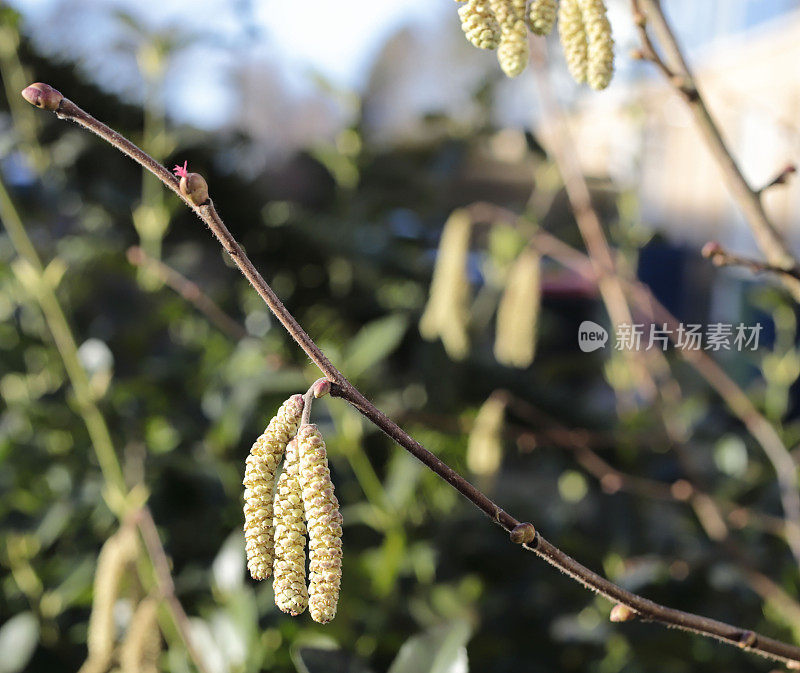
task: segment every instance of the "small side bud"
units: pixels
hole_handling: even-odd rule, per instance
[[[181,179],[179,187],[181,194],[195,205],[199,206],[204,204],[209,200],[208,186],[206,181],[200,174],[188,172],[188,162],[184,162],[184,166],[176,165],[173,170],[174,174]]]
[[[518,544],[526,544],[534,541],[536,534],[535,527],[529,523],[520,523],[510,531],[510,538],[513,543]]]
[[[753,631],[747,630],[740,635],[738,644],[741,649],[746,649],[755,645],[756,641],[756,635]]]
[[[718,255],[723,254],[723,248],[718,242],[714,241],[708,241],[703,247],[701,251],[702,256],[707,259],[710,259]]]
[[[57,110],[64,97],[61,93],[51,86],[47,84],[38,82],[26,87],[21,93],[22,97],[31,104],[39,108],[51,111]]]
[[[315,399],[318,399],[325,396],[329,394],[331,387],[331,383],[328,379],[322,378],[316,381],[313,385],[312,391]]]
[[[636,612],[626,605],[622,604],[616,604],[612,609],[609,618],[611,622],[619,623],[623,622],[632,621],[636,616]]]

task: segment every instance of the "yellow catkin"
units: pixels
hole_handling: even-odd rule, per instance
[[[122,673],[159,673],[159,659],[161,652],[161,635],[158,623],[158,602],[152,598],[145,598],[138,605],[134,613],[125,638],[121,644],[119,656],[120,668]]]
[[[420,321],[419,327],[422,337],[431,341],[440,338],[449,356],[454,359],[463,359],[467,355],[469,348],[469,340],[467,330],[469,319],[469,282],[467,274],[467,265],[472,222],[467,210],[454,210],[445,224],[439,246],[427,305]]]
[[[257,580],[264,580],[271,574],[273,563],[273,500],[276,471],[288,442],[296,432],[303,409],[303,400],[301,395],[294,395],[283,404],[262,435],[256,440],[247,459],[244,481],[244,510],[245,522],[244,527],[248,568],[252,577]]]
[[[529,367],[535,355],[536,333],[541,297],[540,255],[534,250],[527,249],[521,253],[511,268],[497,313],[494,353],[497,360],[504,365],[521,368]]]
[[[287,446],[283,472],[278,480],[274,503],[274,525],[275,547],[274,577],[273,586],[276,605],[283,611],[294,616],[298,615],[304,611],[308,604],[308,591],[306,585],[305,562],[306,530],[302,493],[299,477],[299,461],[297,440],[293,439]]]
[[[543,36],[550,34],[555,23],[557,11],[557,0],[532,0],[528,12],[528,28],[535,34]]]
[[[468,440],[467,455],[467,466],[473,473],[484,476],[490,476],[496,473],[500,466],[502,459],[502,434],[505,409],[505,402],[500,395],[492,395],[484,402],[479,411]]]
[[[459,8],[458,12],[461,22],[461,27],[468,41],[476,47],[483,49],[496,49],[500,40],[500,28],[498,22],[489,8],[487,0],[469,0],[466,4]]]
[[[614,44],[611,27],[607,15],[607,10],[604,0],[578,0],[580,5],[584,25],[588,43],[588,61],[586,73],[588,83],[593,89],[600,90],[605,89],[609,84],[612,78],[614,70]]]
[[[81,670],[86,671],[105,670],[109,665],[115,644],[116,630],[114,618],[114,607],[118,598],[124,574],[129,566],[136,558],[138,550],[136,533],[131,528],[122,528],[105,542],[98,556],[94,582],[92,608],[88,625],[87,638],[88,658]]]
[[[587,37],[583,21],[581,8],[578,0],[561,0],[558,12],[558,24],[559,36],[569,71],[575,81],[579,83],[586,81],[587,71],[588,48]]]
[[[303,425],[298,432],[298,444],[300,464],[299,475],[309,538],[309,609],[312,619],[322,624],[332,620],[336,614],[341,578],[342,544],[342,520],[330,475],[324,440],[316,425]]]
[[[508,77],[516,77],[523,71],[527,64],[529,56],[529,51],[526,21],[527,0],[490,0],[490,7],[494,13],[500,26],[501,32],[500,44],[498,48],[498,60],[503,71]]]

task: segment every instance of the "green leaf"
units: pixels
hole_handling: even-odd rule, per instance
[[[430,629],[424,633],[413,636],[403,644],[388,673],[466,673],[468,666],[466,646],[471,634],[471,628],[465,620],[457,620]]]
[[[25,612],[17,615],[8,620],[0,629],[0,673],[16,673],[24,669],[33,655],[39,640],[39,624],[33,613]]]
[[[345,356],[345,371],[348,376],[354,378],[361,375],[385,358],[395,350],[404,336],[408,322],[406,316],[399,314],[394,314],[368,323],[358,332],[350,343]]]

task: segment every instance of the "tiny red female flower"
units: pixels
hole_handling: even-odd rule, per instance
[[[176,164],[173,169],[173,173],[174,173],[176,177],[183,178],[188,176],[188,161],[185,161],[183,166],[181,166]]]

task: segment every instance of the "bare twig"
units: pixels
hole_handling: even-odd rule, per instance
[[[762,252],[771,266],[788,271],[797,270],[798,262],[769,218],[761,200],[761,191],[750,186],[722,136],[721,132],[698,89],[696,81],[671,28],[665,17],[659,0],[631,0],[632,10],[642,44],[642,54],[656,65],[674,88],[682,95],[713,158],[719,167],[720,173],[732,196],[742,211]],[[795,300],[800,301],[800,279],[797,274],[787,273],[780,278]],[[649,33],[650,28],[657,37],[663,56],[658,54]]]
[[[736,266],[745,268],[756,274],[763,273],[775,274],[779,276],[788,275],[796,279],[800,279],[800,266],[789,270],[776,267],[768,263],[732,253],[726,250],[717,242],[711,241],[704,246],[701,252],[703,256],[708,259],[716,266]]]
[[[159,279],[208,318],[218,329],[233,339],[239,341],[247,336],[247,331],[235,320],[224,311],[205,293],[201,290],[199,286],[165,263],[150,256],[140,246],[131,246],[127,251],[127,259],[133,265],[149,269],[155,273]]]
[[[326,357],[288,311],[253,265],[220,218],[210,200],[198,207],[180,194],[177,180],[160,164],[129,141],[94,118],[66,98],[58,102],[55,111],[60,118],[74,121],[92,131],[152,172],[169,188],[176,192],[205,222],[254,288],[292,336],[331,382],[330,394],[343,398],[361,412],[364,416],[448,483],[505,530],[511,532],[520,522],[417,442],[363,396]],[[615,585],[577,562],[536,532],[532,541],[522,545],[582,585],[616,603],[622,603],[645,619],[660,622],[676,628],[719,640],[774,660],[800,664],[800,648],[726,623],[660,605]]]

